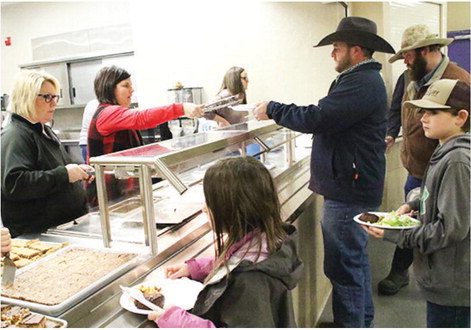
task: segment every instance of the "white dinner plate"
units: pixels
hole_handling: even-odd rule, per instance
[[[374,227],[386,229],[408,229],[416,227],[420,225],[422,224],[419,220],[409,217],[415,224],[414,225],[406,226],[398,226],[380,225],[373,223],[365,222],[359,219],[361,215],[360,213],[353,218],[355,222],[359,223],[360,224],[369,226]],[[367,212],[378,216],[385,216],[390,213],[388,212]]]
[[[162,293],[165,297],[165,305],[169,304],[177,306],[187,310],[193,308],[199,293],[202,289],[204,285],[202,283],[186,278],[182,278],[173,280],[164,278],[141,283],[135,286],[136,289],[142,285],[149,286],[156,286],[162,289]],[[133,298],[123,292],[123,293],[120,299],[120,303],[123,308],[133,313],[147,315],[152,311],[137,308],[134,303]]]

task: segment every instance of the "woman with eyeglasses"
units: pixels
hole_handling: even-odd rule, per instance
[[[174,104],[141,110],[129,108],[134,90],[130,74],[125,69],[114,66],[104,67],[97,73],[94,83],[95,94],[100,104],[91,120],[88,132],[88,157],[94,157],[143,145],[142,138],[138,130],[153,128],[158,125],[181,116],[192,118],[198,117],[203,114],[201,107],[192,103]],[[112,179],[107,179],[108,187],[108,194],[111,199],[116,199],[126,195],[133,194],[135,190],[134,185],[127,181]],[[86,188],[92,205],[96,205],[96,187],[94,183]]]
[[[248,82],[249,82],[247,73],[244,68],[233,66],[225,73],[221,87],[214,101],[231,96],[238,95],[240,100],[241,100],[239,104],[247,104],[246,93],[248,86]],[[216,121],[219,127],[224,127],[247,121],[248,111],[235,111],[228,107],[219,109],[205,113],[203,118]]]
[[[59,97],[59,83],[56,78],[43,71],[21,70],[14,83],[9,110],[12,114],[11,121],[6,126],[1,135],[1,215],[4,226],[8,227],[13,237],[26,233],[37,233],[49,228],[75,219],[87,213],[88,209],[85,190],[81,181],[91,181],[95,178],[85,172],[94,169],[84,164],[75,164],[56,135],[47,123],[52,120]]]

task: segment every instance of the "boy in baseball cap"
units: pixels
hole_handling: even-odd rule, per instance
[[[397,210],[397,214],[405,214],[419,209],[419,219],[423,224],[412,229],[394,230],[362,226],[371,235],[395,243],[401,248],[414,248],[414,272],[421,290],[427,302],[427,327],[470,327],[470,168],[470,148],[469,119],[470,89],[468,85],[458,80],[443,79],[435,82],[431,85],[422,99],[406,102],[416,107],[423,113],[421,120],[426,137],[439,140],[439,144],[433,153],[422,183],[420,198],[403,205]]]
[[[423,114],[421,121],[426,137],[439,140],[441,146],[449,139],[456,135],[460,135],[469,131],[470,127],[469,111],[470,105],[470,87],[462,81],[447,79],[443,79],[435,82],[430,86],[422,99],[409,101],[404,104],[410,104],[418,108]]]

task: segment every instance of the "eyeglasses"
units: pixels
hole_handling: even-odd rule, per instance
[[[54,99],[57,104],[60,98],[60,95],[46,94],[38,94],[37,96],[43,97],[46,103],[51,103]]]

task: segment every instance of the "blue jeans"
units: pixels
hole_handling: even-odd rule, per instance
[[[470,328],[470,307],[450,306],[444,306],[432,303],[427,300],[427,328]]]
[[[333,286],[332,303],[334,322],[334,327],[348,327],[357,328],[373,326],[374,310],[372,295],[371,272],[367,250],[368,234],[362,229],[360,225],[353,221],[353,217],[359,213],[377,210],[380,206],[360,206],[333,200],[325,199],[324,203],[323,218],[321,222],[324,244],[324,273],[330,280]]]
[[[404,193],[405,199],[407,195],[412,189],[413,189],[421,186],[422,182],[422,180],[414,177],[412,175],[408,174],[404,188]]]

